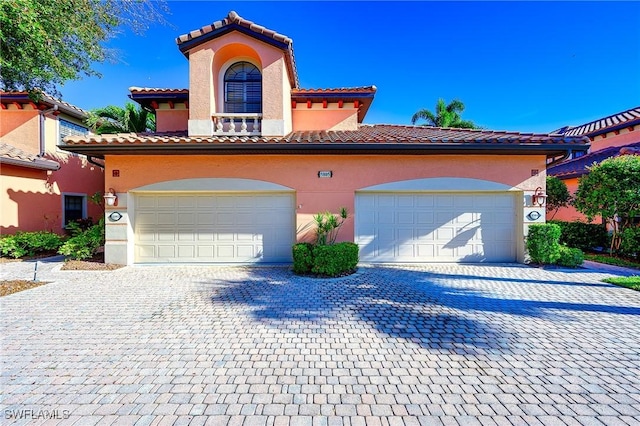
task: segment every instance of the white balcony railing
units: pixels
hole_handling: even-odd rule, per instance
[[[256,113],[217,113],[211,115],[214,123],[213,135],[235,135],[248,136],[261,135],[261,126],[262,114]]]

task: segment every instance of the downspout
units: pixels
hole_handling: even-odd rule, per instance
[[[96,162],[94,157],[90,156],[87,155],[87,161],[92,164],[97,166],[103,169],[105,168],[105,165],[100,163]]]
[[[557,164],[566,160],[572,155],[573,151],[569,148],[562,156],[558,158],[554,158],[551,162],[546,165],[547,168],[551,167]]]
[[[42,157],[45,155],[45,115],[46,115],[52,112],[58,111],[58,106],[57,104],[52,107],[48,109],[39,112],[40,119],[39,136],[39,156]]]

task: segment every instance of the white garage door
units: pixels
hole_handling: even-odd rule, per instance
[[[367,262],[510,262],[516,260],[516,220],[515,197],[509,193],[401,193],[359,193],[356,197],[356,242],[360,247],[360,260]]]
[[[175,262],[240,263],[273,262],[291,262],[291,247],[294,242],[294,198],[292,194],[220,193],[202,194],[140,195],[136,197],[135,214],[135,261],[139,263]]]

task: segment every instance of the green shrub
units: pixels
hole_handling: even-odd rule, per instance
[[[306,274],[310,273],[313,265],[313,256],[312,252],[313,248],[313,244],[304,242],[306,243],[298,243],[293,246],[293,269],[294,273],[299,274]]]
[[[99,223],[76,235],[67,240],[60,248],[58,252],[73,259],[80,260],[91,258],[104,243],[105,238],[104,229],[104,221],[101,220]]]
[[[89,229],[94,225],[93,220],[91,217],[84,219],[76,219],[78,220],[68,222],[65,228],[66,232],[71,236],[75,236]]]
[[[636,258],[640,257],[640,227],[631,227],[627,228],[622,232],[621,237],[620,251],[623,255]]]
[[[561,228],[561,234],[559,242],[568,246],[579,248],[585,252],[596,247],[608,247],[610,243],[608,234],[604,225],[598,224],[580,222],[550,221],[546,223],[558,224]]]
[[[560,247],[560,256],[556,263],[561,266],[576,268],[584,263],[584,255],[582,251],[578,248],[573,248],[562,245]]]
[[[314,220],[316,227],[316,245],[330,245],[334,244],[340,229],[348,217],[348,212],[346,208],[342,207],[339,214],[337,215],[327,211],[314,215]]]
[[[556,224],[534,224],[529,226],[529,232],[526,240],[526,244],[529,255],[532,262],[542,264],[554,264],[561,257],[559,240],[561,232],[560,226]]]
[[[38,254],[56,250],[62,245],[62,237],[55,233],[43,231],[35,232],[19,232],[14,235],[4,236],[0,241],[0,252],[2,256],[17,258],[28,256],[34,256]]]
[[[335,277],[352,271],[356,268],[358,261],[358,247],[355,243],[349,242],[344,242],[331,245],[318,245],[313,248],[313,264],[311,271],[315,274],[331,277]]]
[[[22,247],[18,244],[17,238],[13,235],[8,235],[0,239],[0,253],[3,257],[7,257],[20,258],[26,256],[27,252],[26,248]]]

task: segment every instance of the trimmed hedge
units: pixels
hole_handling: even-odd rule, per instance
[[[559,240],[561,232],[560,225],[547,223],[548,224],[534,224],[529,226],[529,232],[526,241],[527,249],[532,262],[542,264],[554,264],[561,257]]]
[[[576,268],[584,263],[584,255],[582,251],[578,248],[573,248],[562,245],[560,247],[560,257],[557,261],[558,265],[567,267]]]
[[[342,242],[330,245],[315,245],[308,243],[298,243],[293,246],[293,258],[294,262],[293,269],[296,274],[311,274],[328,277],[336,277],[354,271],[359,260],[358,251],[358,247],[355,243],[349,242]]]
[[[529,226],[529,232],[526,242],[527,248],[530,258],[533,263],[553,265],[554,264],[562,266],[575,268],[581,265],[584,261],[584,253],[578,248],[572,248],[564,244],[560,244],[561,226],[555,223],[547,223],[545,224],[537,224]]]
[[[19,258],[27,256],[35,256],[36,254],[56,251],[62,244],[63,238],[59,235],[51,232],[41,231],[35,232],[19,232],[13,235],[3,236],[0,240],[0,255],[7,257]]]
[[[293,255],[293,269],[294,273],[299,274],[306,274],[310,273],[313,266],[313,244],[305,242],[294,245],[292,249]]]
[[[559,242],[570,247],[575,247],[585,251],[598,247],[608,247],[610,243],[608,234],[605,226],[600,224],[587,223],[581,222],[550,221],[546,223],[557,224],[561,229],[561,234]]]

